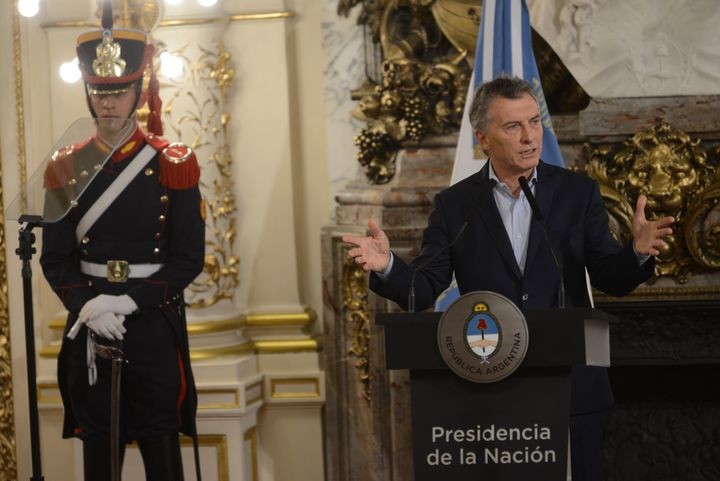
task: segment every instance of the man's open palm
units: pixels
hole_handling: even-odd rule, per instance
[[[373,219],[369,219],[368,224],[370,233],[370,237],[348,236],[343,236],[342,241],[355,246],[348,251],[348,257],[353,258],[356,263],[362,266],[365,271],[383,272],[387,268],[390,257],[390,248],[389,241],[385,233]]]

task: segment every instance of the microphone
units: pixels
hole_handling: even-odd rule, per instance
[[[565,309],[565,288],[563,271],[563,267],[556,254],[543,221],[544,218],[541,211],[525,177],[521,175],[518,179],[520,186],[527,199],[533,213],[533,216],[541,227],[547,244],[558,270],[560,279],[558,295],[558,308]]]
[[[460,229],[453,240],[448,244],[443,247],[436,253],[428,259],[420,264],[414,269],[411,277],[409,294],[408,297],[408,313],[415,313],[415,281],[418,273],[434,260],[442,253],[454,245],[461,237],[469,223],[469,220],[465,219]]]

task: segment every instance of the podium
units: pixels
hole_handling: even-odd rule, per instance
[[[510,376],[494,383],[480,384],[463,379],[450,370],[439,352],[437,326],[442,313],[378,314],[375,322],[383,327],[387,369],[410,369],[413,446],[415,481],[516,481],[522,479],[537,481],[563,481],[567,480],[571,373],[574,366],[609,366],[609,322],[615,317],[594,309],[578,309],[554,309],[531,311],[524,315],[528,324],[529,342],[527,353],[520,367]]]

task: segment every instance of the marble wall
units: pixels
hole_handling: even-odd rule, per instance
[[[327,144],[327,156],[330,211],[334,212],[335,196],[348,182],[357,178],[361,172],[361,168],[356,159],[356,149],[354,145],[354,138],[365,124],[352,117],[352,112],[358,103],[350,98],[350,92],[360,86],[365,78],[365,70],[362,28],[357,26],[357,18],[360,8],[354,9],[348,17],[339,16],[337,12],[338,0],[330,0],[324,3],[323,19],[323,46],[326,56],[324,96],[326,114],[325,121]]]

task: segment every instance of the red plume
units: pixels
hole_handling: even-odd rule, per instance
[[[147,131],[159,136],[163,136],[163,128],[161,119],[162,105],[162,101],[159,95],[159,82],[156,76],[154,65],[154,63],[151,58],[150,63],[151,74],[147,91],[147,98],[149,113],[147,120]]]

